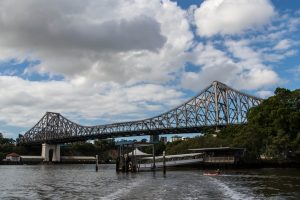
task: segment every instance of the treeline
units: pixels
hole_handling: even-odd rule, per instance
[[[94,144],[87,142],[79,142],[68,144],[61,145],[61,156],[93,156],[98,155],[100,162],[106,163],[110,162],[116,158],[117,154],[117,148],[115,145],[115,139],[108,139],[106,140],[98,140],[94,142]],[[23,146],[16,146],[14,140],[9,138],[4,138],[2,133],[0,133],[0,163],[5,158],[7,154],[14,152],[20,155],[41,155],[41,145]]]
[[[99,156],[99,160],[103,163],[108,163],[116,159],[117,153],[117,148],[115,144],[115,140],[113,139],[107,139],[105,140],[98,140],[94,141],[94,144],[85,142],[78,142],[70,144],[62,145],[61,148],[61,155],[68,156],[93,156],[97,155]]]
[[[275,95],[265,100],[258,106],[250,109],[247,115],[248,123],[244,125],[229,126],[217,132],[213,129],[204,131],[204,135],[185,141],[180,141],[168,144],[166,147],[167,154],[187,153],[189,148],[210,147],[230,146],[233,147],[242,147],[246,148],[246,160],[256,160],[261,158],[281,160],[290,159],[299,159],[300,153],[300,90],[291,91],[283,88],[276,88]]]
[[[1,132],[0,135],[0,162],[1,162],[3,158],[4,159],[7,154],[13,152],[15,149],[14,140],[10,138],[5,138]]]

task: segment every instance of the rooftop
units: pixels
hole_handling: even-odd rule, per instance
[[[188,154],[182,154],[170,155],[166,155],[165,157],[166,159],[171,158],[182,158],[186,157],[195,156],[201,155],[204,153],[192,153]],[[163,158],[163,156],[157,156],[154,158],[159,159]],[[142,159],[153,159],[153,157],[145,157]]]
[[[182,138],[182,136],[174,135],[176,136],[172,136],[171,138]]]
[[[13,152],[11,153],[6,155],[6,157],[19,157],[21,156]]]
[[[120,141],[116,142],[117,147],[118,146],[125,145],[135,145],[133,146],[138,147],[149,146],[158,143],[156,142],[144,142],[128,141]]]
[[[206,151],[217,150],[215,151],[222,150],[245,150],[245,148],[241,148],[229,147],[213,147],[209,148],[200,148],[188,149],[191,151]]]
[[[135,156],[149,156],[152,154],[148,154],[141,151],[137,148],[135,148],[135,150],[133,152]],[[132,156],[132,152],[131,152],[127,154],[130,156]]]

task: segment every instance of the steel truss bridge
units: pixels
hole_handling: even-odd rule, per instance
[[[40,143],[56,144],[93,139],[99,138],[99,139],[120,137],[127,136],[152,135],[163,134],[192,133],[200,132],[207,127],[212,127],[225,126],[231,124],[242,124],[247,122],[246,114],[250,108],[259,105],[262,101],[262,99],[237,91],[220,82],[215,81],[203,90],[197,95],[179,106],[157,116],[151,118],[140,120],[109,124],[92,126],[84,126],[73,122],[58,113],[48,112],[41,118],[39,122],[22,136],[18,137],[18,143],[23,144],[42,144]]]

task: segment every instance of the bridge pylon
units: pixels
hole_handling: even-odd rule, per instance
[[[60,144],[51,144],[43,143],[42,146],[42,151],[41,156],[45,159],[42,161],[47,162],[59,162],[61,161],[60,152]]]

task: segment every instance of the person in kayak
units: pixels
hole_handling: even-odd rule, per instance
[[[203,173],[203,175],[208,176],[217,176],[221,174],[220,169],[217,169],[214,173],[210,173],[210,172]]]

